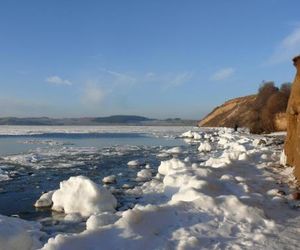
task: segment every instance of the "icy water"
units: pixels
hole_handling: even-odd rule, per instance
[[[114,127],[110,133],[110,128],[95,130],[87,130],[73,129],[65,131],[61,130],[55,130],[48,128],[42,131],[30,131],[25,129],[15,133],[1,131],[0,136],[0,214],[17,216],[24,219],[39,221],[43,224],[43,229],[49,235],[61,232],[77,232],[83,230],[85,223],[69,224],[63,220],[64,215],[55,213],[48,209],[36,209],[33,205],[43,192],[59,188],[59,182],[72,176],[85,175],[97,183],[101,183],[102,178],[109,175],[117,175],[117,183],[109,186],[118,192],[114,193],[118,200],[118,210],[125,209],[137,202],[126,195],[122,187],[125,183],[132,187],[144,184],[136,179],[136,173],[148,164],[155,174],[161,159],[158,155],[163,151],[176,146],[187,147],[186,143],[182,140],[175,137],[189,128],[172,128],[169,133],[159,133],[159,128],[144,128],[134,128]],[[141,166],[134,168],[127,167],[127,163],[132,160],[139,160]]]

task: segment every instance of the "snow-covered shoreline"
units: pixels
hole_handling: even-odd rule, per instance
[[[177,147],[172,149],[161,151],[160,156],[173,156],[161,162],[157,174],[149,181],[140,186],[127,190],[128,195],[139,198],[139,202],[134,207],[122,211],[89,209],[88,203],[77,206],[76,215],[71,210],[69,218],[78,219],[78,214],[84,214],[87,218],[85,231],[78,234],[61,234],[49,239],[42,249],[47,250],[59,249],[63,250],[90,249],[288,249],[296,249],[300,242],[298,238],[300,217],[297,208],[299,204],[292,198],[290,186],[295,183],[292,173],[292,168],[279,166],[281,148],[273,137],[265,137],[221,128],[182,134],[191,140],[193,155]],[[65,192],[60,195],[59,201],[64,203],[60,208],[72,207],[79,193]],[[145,163],[145,169],[140,171],[137,177],[144,177],[151,178],[151,172]],[[179,136],[177,129],[177,135],[171,130],[172,136]],[[88,184],[98,189],[87,180]],[[99,198],[96,194],[95,199]]]

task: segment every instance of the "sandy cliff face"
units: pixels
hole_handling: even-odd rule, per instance
[[[300,139],[299,141],[300,133],[300,56],[293,59],[297,72],[292,87],[287,109],[287,135],[284,148],[287,159],[287,164],[295,167],[295,171],[294,173],[297,179],[300,180]]]
[[[254,110],[255,103],[258,95],[250,95],[244,97],[236,98],[228,101],[214,109],[211,113],[198,122],[198,127],[234,127],[236,124],[239,127],[245,127],[249,128],[253,133],[259,133],[252,128],[255,128],[257,123],[262,121],[258,121],[257,111]],[[273,121],[271,121],[272,125],[272,131],[264,130],[268,132],[275,131],[285,131],[287,127],[287,121],[286,114],[282,112],[274,113]],[[261,119],[266,119],[263,115]]]
[[[248,123],[250,112],[251,112],[249,107],[254,103],[256,96],[254,95],[247,96],[233,99],[226,102],[222,105],[216,108],[209,114],[201,120],[199,121],[198,126],[203,127],[201,126],[208,127],[233,127],[237,122],[239,126],[244,126]]]

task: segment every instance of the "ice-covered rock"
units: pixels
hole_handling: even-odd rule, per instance
[[[38,208],[47,207],[51,207],[53,203],[52,200],[53,193],[56,191],[49,191],[49,192],[42,194],[40,198],[35,202],[34,206]]]
[[[114,175],[109,175],[111,176],[107,176],[102,179],[102,182],[106,184],[111,184],[116,182],[116,176]]]
[[[117,205],[117,201],[110,191],[98,185],[86,177],[82,176],[78,176],[74,177],[70,177],[68,180],[60,182],[60,188],[53,193],[52,198],[53,204],[52,209],[58,211],[66,213],[78,213],[85,217],[95,213],[101,213],[99,212],[109,211],[113,212]]]

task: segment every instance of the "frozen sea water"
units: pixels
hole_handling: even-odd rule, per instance
[[[7,126],[6,133],[2,126],[0,130],[0,168],[1,172],[0,187],[0,214],[9,216],[14,215],[27,220],[41,221],[44,230],[50,235],[59,232],[77,232],[82,230],[86,224],[70,225],[63,220],[63,215],[47,209],[37,209],[32,206],[44,191],[57,189],[60,182],[67,179],[71,176],[83,175],[100,184],[105,176],[116,175],[117,182],[108,186],[114,190],[119,203],[118,209],[134,204],[137,200],[126,195],[122,186],[126,185],[132,187],[142,185],[142,180],[136,180],[137,173],[148,165],[155,174],[161,159],[156,156],[163,151],[175,147],[187,147],[187,143],[175,137],[188,129],[183,127],[170,128],[162,127],[163,133],[157,128],[145,127],[143,131],[141,127],[113,127],[110,131],[107,127],[94,128],[80,128],[76,127],[68,128],[60,127],[56,128],[46,127],[20,127],[12,128]],[[140,164],[136,168],[128,167],[127,163],[133,160],[138,160]]]

